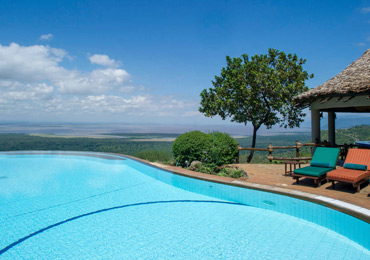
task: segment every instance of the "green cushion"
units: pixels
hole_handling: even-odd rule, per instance
[[[346,163],[345,165],[344,163],[344,168],[351,169],[366,171],[367,169],[367,165],[358,164]]]
[[[330,163],[329,162],[325,162],[315,161],[312,160],[310,164],[311,166],[322,167],[326,168],[330,167]]]
[[[328,172],[333,170],[334,168],[321,167],[311,166],[306,166],[308,167],[299,168],[294,170],[294,172],[295,174],[312,176],[317,177],[321,176],[327,173]]]
[[[317,147],[315,150],[313,157],[311,162],[319,162],[324,163],[324,162],[328,163],[328,167],[334,168],[336,165],[337,160],[339,155],[340,150],[339,148],[321,147]],[[313,166],[312,163],[311,166]]]

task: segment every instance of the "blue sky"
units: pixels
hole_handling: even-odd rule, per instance
[[[197,112],[200,99],[199,94],[205,88],[213,87],[211,82],[225,64],[225,55],[236,57],[244,53],[251,55],[266,53],[268,48],[275,48],[307,59],[305,69],[316,76],[307,82],[308,87],[314,87],[333,77],[370,48],[370,1],[108,1],[12,1],[1,2],[0,16],[0,121],[59,122],[85,122],[145,124],[225,124],[218,118],[209,119]]]

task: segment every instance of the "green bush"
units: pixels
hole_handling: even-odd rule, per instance
[[[212,164],[203,164],[195,171],[203,173],[216,175],[218,171],[217,166],[216,166]]]
[[[219,176],[230,177],[235,178],[239,178],[243,176],[243,171],[240,169],[223,168],[220,172],[216,174]]]
[[[202,162],[205,164],[213,164],[217,166],[234,163],[238,153],[236,140],[226,133],[221,133],[217,132],[206,134],[199,131],[193,131],[181,135],[176,139],[172,147],[173,154],[177,163],[186,168],[192,161],[197,160]]]
[[[152,150],[144,150],[135,154],[135,157],[139,158],[153,162],[156,162],[169,163],[173,161],[173,157],[171,153],[167,151],[163,150],[162,151]]]
[[[215,164],[218,166],[220,166],[228,164],[235,163],[238,153],[238,147],[237,143],[234,138],[232,138],[229,134],[217,132],[212,133],[208,134],[212,139],[212,144],[206,157],[207,161]]]
[[[184,167],[189,166],[192,161],[196,160],[200,161],[204,161],[205,157],[205,151],[210,148],[211,141],[210,136],[206,134],[199,131],[193,131],[181,135],[177,137],[173,144],[172,149],[176,162],[180,165]]]

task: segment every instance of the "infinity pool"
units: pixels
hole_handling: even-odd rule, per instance
[[[0,153],[0,259],[274,259],[370,259],[370,224],[356,218],[310,202],[276,194],[215,183],[179,176],[121,156],[93,153],[33,153]]]

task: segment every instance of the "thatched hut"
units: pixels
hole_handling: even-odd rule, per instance
[[[343,112],[370,113],[370,49],[368,49],[359,59],[355,61],[340,73],[326,82],[314,88],[295,97],[295,101],[299,107],[310,107],[311,112],[312,140],[314,142],[320,142],[320,112],[328,112],[328,125],[329,141],[333,146],[335,143],[335,124],[336,112]]]

